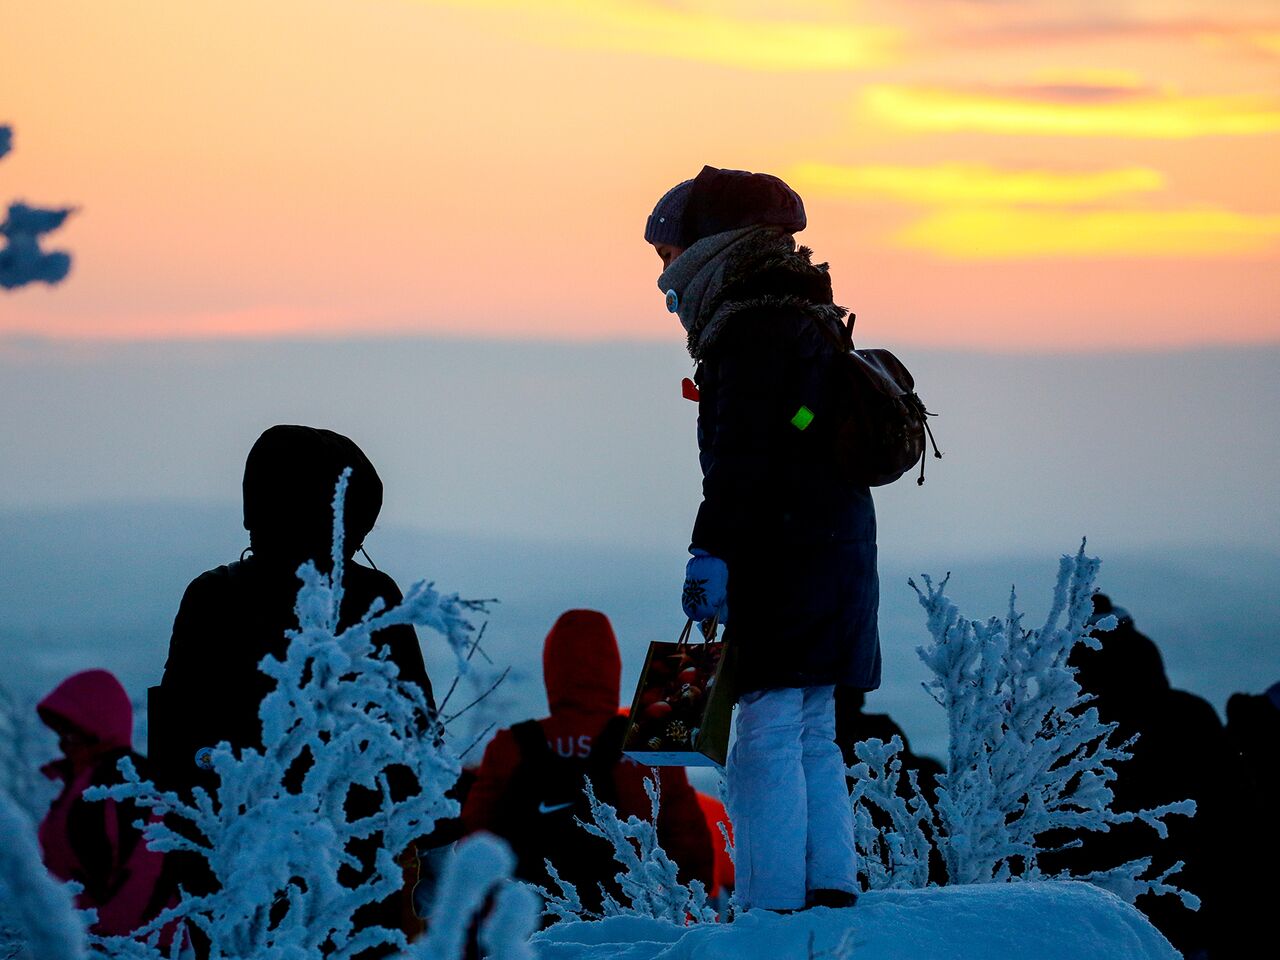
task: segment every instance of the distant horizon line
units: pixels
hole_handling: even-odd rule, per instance
[[[659,347],[682,347],[681,338],[669,331],[651,336],[601,334],[571,337],[560,335],[513,335],[447,331],[326,331],[309,333],[205,334],[155,336],[50,334],[27,332],[0,332],[0,360],[12,350],[49,350],[61,348],[200,347],[215,347],[360,344],[430,343],[586,347],[630,346]],[[1023,356],[1172,355],[1207,350],[1225,352],[1262,349],[1280,349],[1280,333],[1254,339],[1215,339],[1210,337],[1180,343],[1144,345],[1083,345],[1052,347],[1029,345],[998,346],[930,343],[914,340],[877,340],[895,349],[970,355]]]
[[[239,516],[243,505],[234,497],[214,498],[173,496],[104,497],[70,500],[21,503],[0,503],[0,523],[50,520],[93,511],[114,511],[122,515],[145,509],[195,510]],[[619,545],[616,540],[575,537],[552,537],[526,533],[504,534],[493,531],[441,525],[435,526],[398,518],[380,521],[370,534],[375,541],[379,533],[393,537],[434,537],[467,539],[478,545],[514,544],[534,550],[550,547],[610,550],[634,554],[685,553],[683,544],[675,547],[643,541]],[[1176,564],[1182,551],[1215,551],[1280,561],[1280,549],[1261,544],[1172,538],[1160,541],[1153,540],[1099,553],[1103,560],[1149,560],[1155,555]],[[1014,561],[1037,562],[1046,559],[1041,550],[1055,551],[1052,546],[1011,545],[991,552],[977,549],[946,551],[950,562],[975,563]],[[1080,543],[1061,545],[1053,556],[1073,554]],[[942,555],[925,552],[920,554],[925,563],[942,559]],[[1085,536],[1086,552],[1094,552],[1089,542],[1093,537]]]

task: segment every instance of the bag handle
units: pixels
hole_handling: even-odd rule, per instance
[[[711,642],[715,640],[718,632],[718,615],[714,615],[707,621],[710,625],[704,635],[704,642]],[[694,622],[693,618],[689,618],[686,623],[678,639],[678,645],[683,646],[689,645],[692,630]]]

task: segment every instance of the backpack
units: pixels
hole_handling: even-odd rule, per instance
[[[563,880],[576,886],[585,908],[598,912],[601,904],[601,883],[617,899],[621,895],[614,878],[621,868],[614,860],[611,843],[587,833],[576,820],[592,821],[583,778],[589,778],[598,800],[616,807],[618,800],[614,769],[621,759],[622,743],[629,718],[620,716],[611,718],[595,738],[587,757],[562,757],[551,749],[537,720],[528,720],[510,728],[520,752],[520,761],[500,801],[494,831],[508,841],[517,859],[516,878],[547,887],[553,887],[544,861],[550,860]]]
[[[843,478],[871,486],[886,485],[897,480],[918,462],[920,467],[917,485],[924,484],[926,434],[933,448],[935,458],[942,458],[928,424],[929,412],[915,390],[914,379],[903,363],[890,351],[882,349],[855,349],[852,337],[854,317],[852,313],[838,335],[829,325],[818,323],[817,327],[837,348],[836,368],[839,381],[834,388],[840,395],[839,402],[845,413],[834,432],[834,451],[838,471]]]

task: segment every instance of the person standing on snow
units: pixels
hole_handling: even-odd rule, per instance
[[[665,193],[648,219],[645,234],[664,264],[657,284],[687,333],[687,349],[697,365],[696,386],[685,394],[698,400],[698,438],[704,493],[692,533],[683,597],[685,614],[703,624],[717,616],[736,664],[737,739],[728,761],[728,807],[735,829],[737,895],[744,906],[776,910],[852,905],[856,898],[856,855],[844,767],[835,736],[834,685],[870,691],[880,684],[875,514],[869,488],[840,478],[834,458],[834,428],[822,415],[821,398],[835,388],[838,333],[846,310],[835,305],[826,264],[812,264],[810,250],[797,246],[793,234],[807,225],[802,199],[776,176],[709,167]]]
[[[136,823],[148,815],[132,801],[91,801],[83,798],[87,788],[124,783],[117,763],[127,756],[145,779],[147,772],[145,761],[132,749],[133,708],[125,691],[114,675],[101,669],[81,672],[69,677],[39,703],[37,711],[42,721],[58,735],[62,757],[42,768],[47,777],[63,781],[63,787],[39,827],[39,838],[45,866],[58,880],[78,882],[82,888],[76,896],[76,907],[98,911],[92,931],[101,936],[126,936],[156,917],[167,905],[173,891],[162,879],[166,856],[148,848]]]

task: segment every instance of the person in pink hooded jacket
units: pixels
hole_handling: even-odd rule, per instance
[[[63,756],[42,768],[49,778],[63,781],[63,788],[40,825],[39,838],[45,865],[55,877],[82,885],[76,906],[96,909],[99,918],[91,930],[100,935],[129,935],[164,909],[169,897],[161,878],[164,856],[147,848],[136,823],[146,815],[133,802],[91,801],[83,796],[88,787],[117,784],[123,780],[116,766],[121,758],[130,757],[141,772],[142,758],[132,750],[133,706],[119,681],[106,670],[88,670],[69,677],[38,704],[38,713],[44,723],[57,733]]]

